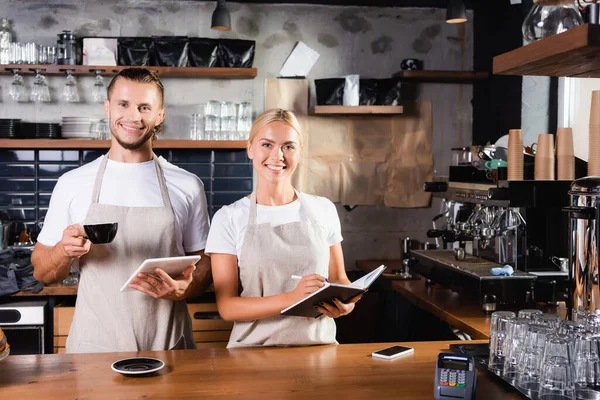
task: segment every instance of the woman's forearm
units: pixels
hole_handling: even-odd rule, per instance
[[[263,297],[237,297],[222,298],[217,300],[217,304],[219,313],[224,320],[235,321],[249,321],[261,319],[277,315],[284,309],[294,304],[292,293],[284,293],[276,295]]]

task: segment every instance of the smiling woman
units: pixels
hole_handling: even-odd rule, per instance
[[[214,216],[205,251],[211,255],[213,278],[219,312],[224,319],[236,321],[227,347],[312,345],[336,343],[336,329],[333,319],[351,312],[359,296],[346,303],[333,299],[315,308],[324,316],[314,319],[310,319],[280,315],[281,311],[321,288],[327,280],[338,283],[350,283],[345,272],[341,243],[342,239],[340,222],[334,205],[328,199],[299,192],[292,185],[291,180],[300,160],[303,148],[301,131],[295,115],[288,110],[272,109],[266,111],[256,119],[251,130],[247,148],[248,156],[252,161],[257,177],[256,192],[220,209]],[[300,281],[291,279],[292,275],[302,276]]]

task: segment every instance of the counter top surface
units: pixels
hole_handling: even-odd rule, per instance
[[[17,296],[21,297],[28,296],[56,296],[77,295],[78,285],[76,284],[69,285],[59,284],[53,284],[47,285],[39,292],[35,293],[25,291],[21,291],[14,294],[11,296]]]
[[[208,349],[148,352],[57,355],[38,355],[10,356],[0,363],[0,386],[3,398],[14,399],[38,398],[51,399],[122,399],[141,398],[146,399],[249,398],[272,399],[309,399],[322,398],[345,399],[433,399],[433,385],[437,354],[448,350],[449,344],[470,342],[418,342],[403,344],[415,348],[414,354],[391,360],[371,358],[371,352],[390,346],[394,343],[351,344],[289,348]],[[156,357],[164,361],[167,365],[155,375],[147,377],[127,377],[111,371],[113,361],[136,356]],[[479,399],[515,399],[520,398],[483,371],[479,371],[477,390]]]
[[[438,286],[427,286],[425,277],[418,280],[392,280],[391,285],[394,290],[401,294],[414,304],[435,315],[452,326],[468,334],[474,339],[489,339],[491,317],[485,314],[478,302],[470,298],[466,298],[458,293],[446,288]],[[382,264],[387,266],[388,270],[401,270],[401,259],[374,259],[372,260],[356,260],[356,267],[363,271],[368,273]],[[564,306],[558,307],[551,307],[545,306],[542,311],[557,314],[564,319],[565,313]],[[384,274],[384,278],[391,278],[389,274]]]

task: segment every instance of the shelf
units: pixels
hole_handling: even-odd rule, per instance
[[[110,146],[110,140],[72,139],[0,139],[0,148],[9,149],[108,149]],[[159,139],[154,142],[153,148],[158,149],[245,149],[248,141],[242,140],[233,141],[225,140],[217,141],[195,140],[163,140]]]
[[[356,114],[373,114],[384,115],[403,114],[403,106],[315,106],[311,114],[317,115]]]
[[[600,77],[600,25],[584,24],[564,32],[529,44],[498,56],[494,57],[493,73],[504,75],[529,75],[567,77]]]
[[[409,81],[429,82],[436,83],[468,83],[476,81],[489,79],[489,72],[461,71],[453,71],[431,70],[407,70],[405,71],[400,71],[394,74],[393,77]]]
[[[229,78],[250,79],[257,76],[257,68],[232,68],[210,67],[168,67],[148,66],[142,67],[156,72],[162,77],[212,78]],[[123,69],[132,68],[128,66],[100,66],[78,65],[41,65],[19,64],[14,64],[10,65],[0,65],[0,74],[11,74],[13,69],[20,69],[20,74],[34,74],[36,69],[43,70],[44,75],[65,75],[67,70],[71,70],[73,75],[84,76],[95,76],[97,70],[103,70],[105,75],[112,75]]]

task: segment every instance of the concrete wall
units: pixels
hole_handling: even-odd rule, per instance
[[[72,29],[79,35],[131,36],[140,35],[180,35],[252,39],[257,42],[255,65],[258,69],[258,78],[251,80],[165,79],[167,112],[166,137],[184,138],[189,128],[189,115],[202,103],[211,100],[252,101],[257,112],[263,111],[264,79],[274,77],[296,42],[300,39],[322,55],[309,75],[310,79],[341,76],[352,73],[375,78],[389,77],[398,70],[403,58],[418,58],[424,60],[425,69],[471,70],[473,54],[472,17],[467,24],[449,25],[444,23],[445,9],[339,7],[306,5],[248,5],[228,2],[234,30],[223,33],[210,30],[210,18],[216,2],[190,1],[122,1],[110,0],[90,1],[65,0],[49,2],[40,0],[16,1],[0,1],[0,16],[7,16],[14,22],[14,29],[18,42],[36,41],[41,44],[53,44],[58,33],[65,29]],[[406,235],[422,239],[439,207],[436,203],[432,209],[405,210],[363,206],[347,213],[340,205],[338,209],[342,222],[347,269],[352,269],[356,258],[383,258],[400,256],[399,240]],[[422,84],[420,88],[420,98],[433,100],[434,124],[433,145],[436,175],[447,175],[451,147],[467,145],[471,142],[471,107],[472,89],[470,85],[439,84]],[[64,77],[50,77],[49,82],[56,102],[51,104],[15,104],[8,97],[9,76],[0,77],[0,118],[21,118],[32,121],[59,122],[62,116],[102,116],[102,106],[89,103],[93,78],[80,78],[80,88],[88,102],[80,104],[65,104],[59,99]]]

